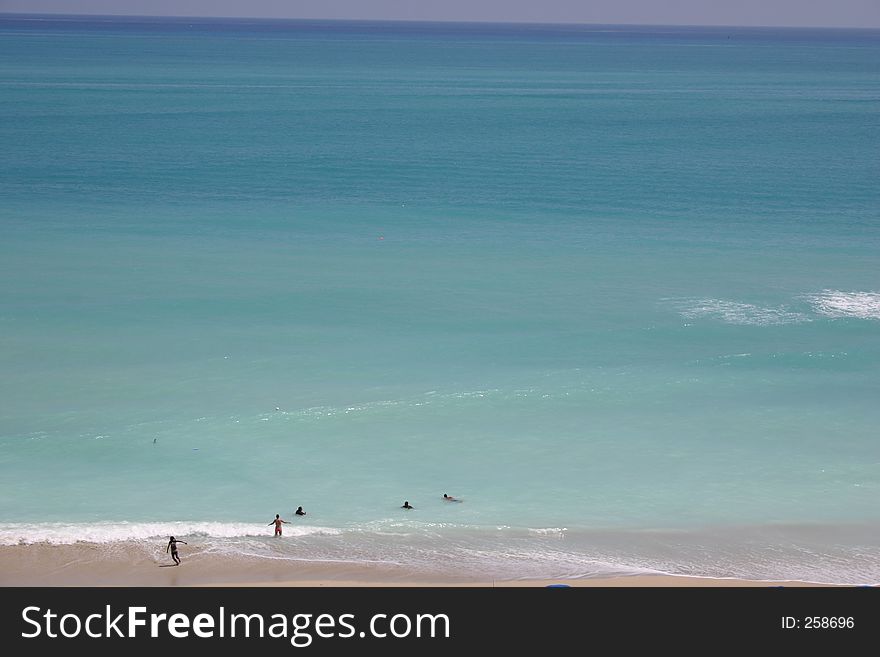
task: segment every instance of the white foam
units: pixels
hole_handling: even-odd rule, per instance
[[[378,400],[342,406],[318,406],[289,411],[277,409],[269,414],[262,414],[254,418],[258,421],[268,421],[273,418],[278,418],[296,420],[316,420],[343,415],[380,412],[399,407],[417,408],[439,404],[455,403],[463,399],[481,399],[495,395],[503,391],[497,389],[471,390],[443,393],[436,391],[429,391],[417,396],[398,399]]]
[[[706,298],[702,299],[675,299],[669,300],[678,310],[681,315],[688,319],[715,319],[725,323],[739,325],[760,326],[779,325],[811,321],[807,315],[789,309],[785,306],[766,307],[752,304],[721,299]]]
[[[826,289],[819,293],[805,296],[816,312],[827,317],[839,318],[880,319],[880,292],[848,292]]]
[[[551,536],[564,537],[567,528],[552,527],[550,528],[529,528],[528,533],[532,535],[543,536]]]
[[[170,536],[202,536],[211,538],[270,537],[273,529],[265,524],[178,521],[133,523],[121,521],[85,524],[63,523],[20,524],[16,523],[0,523],[0,545],[14,545],[44,543],[66,545],[85,542],[102,544],[129,541],[138,541]],[[298,526],[284,528],[284,536],[334,535],[342,530],[322,527]]]

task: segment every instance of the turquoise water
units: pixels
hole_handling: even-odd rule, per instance
[[[148,540],[171,533],[194,536],[210,549],[288,558],[387,561],[426,571],[557,577],[646,571],[849,582],[880,582],[880,339],[880,32],[174,20],[107,21],[6,16],[0,24],[0,543]],[[301,505],[310,513],[273,544],[266,522]],[[442,502],[444,492],[464,498],[462,505]]]

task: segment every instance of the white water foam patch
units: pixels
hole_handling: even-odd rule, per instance
[[[23,545],[41,543],[57,545],[67,545],[83,542],[102,544],[131,541],[150,540],[169,536],[221,538],[262,537],[269,535],[272,529],[263,524],[177,521],[134,523],[120,521],[88,524],[56,523],[25,524],[0,523],[0,545]],[[297,526],[284,529],[284,536],[300,537],[314,535],[338,535],[342,530],[321,527]]]
[[[828,317],[835,318],[880,319],[880,292],[847,292],[836,290],[823,290],[822,292],[804,297],[812,304],[815,312]]]
[[[349,415],[361,414],[380,413],[388,409],[406,408],[415,409],[419,407],[453,405],[457,404],[462,400],[482,400],[510,394],[500,389],[484,389],[486,390],[460,391],[443,393],[433,390],[419,395],[398,399],[377,400],[344,406],[318,406],[299,409],[286,410],[277,405],[274,412],[262,413],[251,418],[254,421],[267,422],[279,420],[284,421],[315,421]],[[514,394],[518,397],[533,394],[534,390],[527,391],[517,390]],[[199,422],[209,419],[202,416],[194,421]],[[239,418],[233,416],[228,419],[239,422]]]
[[[711,319],[721,321],[729,324],[751,326],[766,326],[790,324],[811,321],[810,317],[802,313],[791,310],[786,306],[768,307],[728,300],[708,298],[702,299],[664,299],[669,303],[686,319]]]
[[[567,528],[551,527],[553,528],[530,528],[527,530],[530,535],[539,536],[546,536],[564,538]]]

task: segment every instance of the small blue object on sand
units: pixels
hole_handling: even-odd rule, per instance
[[[564,584],[551,584],[546,586],[546,588],[571,588],[570,585]]]

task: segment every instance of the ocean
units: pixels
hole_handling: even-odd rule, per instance
[[[865,584],[880,580],[880,31],[1,16],[0,34],[0,544],[123,542],[161,553],[171,533],[208,552],[301,562],[383,563],[430,577],[571,578],[647,573]],[[278,540],[268,525],[277,513],[290,522]]]

